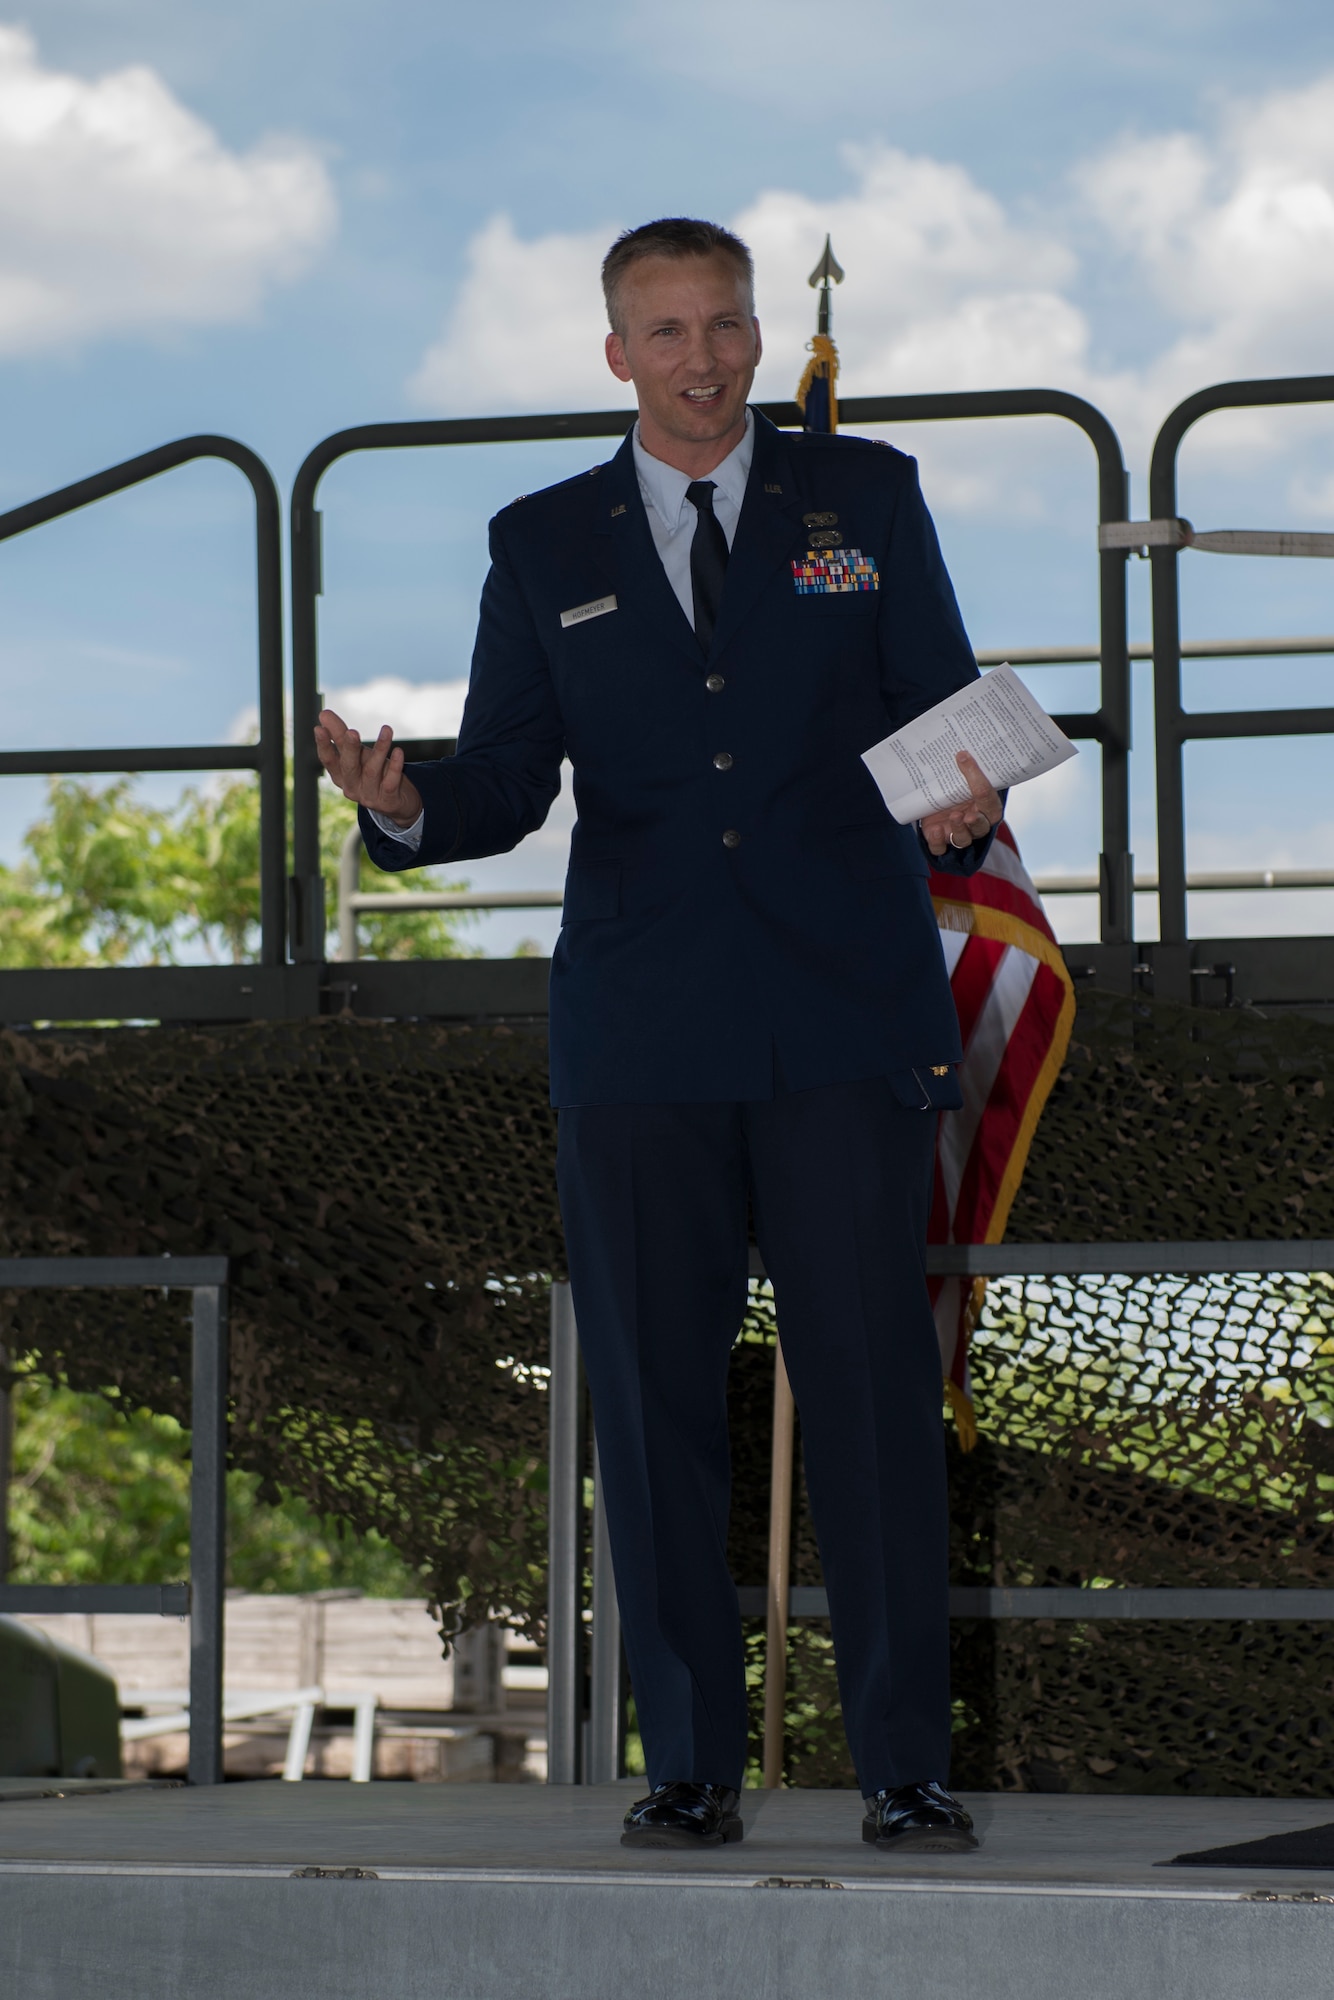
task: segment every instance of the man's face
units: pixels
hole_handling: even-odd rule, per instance
[[[625,332],[608,334],[605,353],[615,376],[636,386],[644,446],[656,455],[700,461],[682,466],[689,471],[709,470],[742,436],[746,404],[761,351],[758,321],[751,315],[745,282],[727,258],[715,255],[675,259],[648,257],[629,268],[621,288],[620,306]],[[720,449],[708,466],[702,465],[714,446]]]

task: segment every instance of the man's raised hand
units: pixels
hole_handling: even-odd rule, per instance
[[[964,751],[957,754],[956,761],[970,788],[969,801],[924,817],[919,823],[930,852],[937,857],[943,856],[949,848],[962,849],[986,837],[1003,816],[1004,809],[1000,797],[970,753]]]
[[[404,752],[393,745],[392,728],[383,725],[371,747],[364,746],[357,731],[347,726],[333,710],[322,710],[314,730],[316,749],[323,768],[337,788],[354,803],[392,819],[401,828],[411,827],[422,812],[422,798],[414,784],[404,774]]]

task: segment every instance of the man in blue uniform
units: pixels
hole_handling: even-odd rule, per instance
[[[687,1846],[739,1839],[747,1713],[736,1592],[726,1564],[729,1470],[724,1383],[746,1296],[749,1210],[773,1288],[825,1573],[846,1729],[866,1804],[863,1837],[886,1849],[973,1847],[970,1819],[949,1793],[947,1530],[940,1367],[923,1271],[936,1112],[957,1104],[958,1031],[927,887],[927,859],[967,872],[980,863],[1002,802],[969,758],[970,802],[907,829],[892,821],[860,758],[867,748],[977,675],[911,458],[864,439],[782,433],[746,405],[760,351],[749,251],[717,226],[678,218],[625,233],[605,259],[609,366],[637,391],[639,420],[612,462],[514,504],[495,517],[467,703],[454,760],[406,766],[386,727],[371,746],[326,710],[315,731],[320,760],[359,813],[371,857],[389,870],[506,852],[544,821],[569,756],[578,811],[551,983],[550,1039],[560,1189],[576,1315],[591,1389],[620,1607],[651,1790],[626,1816],[626,1843]]]

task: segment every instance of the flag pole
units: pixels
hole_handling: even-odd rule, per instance
[[[766,1790],[782,1787],[787,1671],[787,1629],[789,1620],[795,1407],[779,1339],[775,1341],[775,1353],[767,1605],[767,1629],[763,1755],[763,1783]]]
[[[794,1466],[795,1407],[779,1338],[775,1344],[775,1360],[768,1566],[763,1755],[763,1784],[768,1790],[782,1785],[787,1674],[787,1638],[790,1606],[791,1534]],[[845,274],[834,255],[828,234],[822,254],[807,283],[818,292],[817,331],[810,345],[811,357],[796,391],[805,429],[826,432],[837,431],[838,413],[835,386],[839,362],[831,331],[831,287],[842,282]]]

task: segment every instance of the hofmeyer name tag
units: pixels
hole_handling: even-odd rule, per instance
[[[571,609],[560,612],[561,627],[566,628],[617,610],[617,598],[613,593]]]

